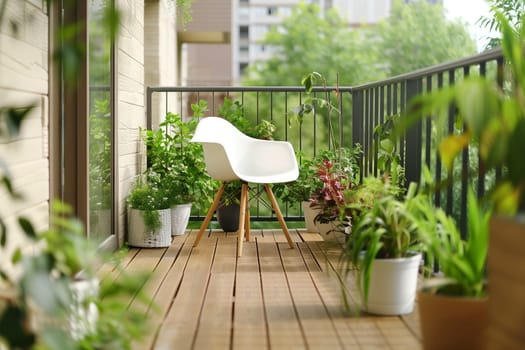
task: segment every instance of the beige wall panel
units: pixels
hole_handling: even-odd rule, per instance
[[[131,34],[126,28],[122,28],[119,33],[119,48],[126,48],[121,51],[131,57],[140,64],[144,65],[144,60],[143,41],[136,37]]]
[[[203,32],[210,31],[229,32],[231,29],[231,0],[195,0],[192,4],[192,11],[193,13],[191,22],[187,24],[187,31],[199,31]]]
[[[8,226],[7,251],[0,251],[0,264],[9,264],[7,259],[16,247],[31,249],[17,225],[17,216],[27,216],[38,231],[48,228],[49,196],[49,166],[47,146],[48,108],[47,98],[48,90],[48,16],[42,11],[45,2],[41,0],[6,1],[7,7],[0,31],[0,106],[25,106],[34,104],[35,108],[29,113],[22,125],[20,134],[9,142],[5,140],[0,141],[0,159],[8,164],[14,187],[22,195],[21,199],[13,200],[4,190],[0,191],[0,211]],[[10,25],[11,20],[15,23],[16,30]]]
[[[122,75],[124,76],[119,76],[118,82],[119,98],[120,102],[142,107],[145,105],[144,83],[136,81],[132,78]],[[140,118],[144,118],[144,110],[138,115],[133,115],[134,119],[138,117]]]
[[[188,44],[188,85],[230,85],[232,73],[231,70],[231,46],[228,44]]]
[[[143,1],[118,0],[117,4],[122,13],[122,26],[117,43],[118,47],[117,54],[117,98],[118,152],[118,167],[119,177],[117,183],[119,196],[117,200],[118,206],[117,210],[119,227],[119,244],[122,245],[124,241],[125,226],[126,198],[129,192],[129,182],[136,174],[138,166],[136,162],[126,167],[122,167],[122,162],[126,162],[129,157],[137,159],[137,152],[128,154],[133,147],[129,144],[138,140],[138,126],[145,126],[144,95],[144,6]]]
[[[15,90],[32,92],[46,94],[48,87],[47,83],[48,75],[46,70],[47,64],[44,64],[44,56],[46,52],[38,48],[21,41],[2,34],[0,34],[0,86],[8,87]]]

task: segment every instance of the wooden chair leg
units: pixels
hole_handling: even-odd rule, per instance
[[[250,199],[249,198],[249,189],[247,185],[246,198],[246,205],[245,224],[245,233],[246,241],[250,241],[250,207],[249,203]]]
[[[201,238],[204,232],[208,226],[212,218],[214,213],[218,206],[225,188],[225,183],[222,183],[216,194],[213,202],[201,226],[195,241],[192,247],[196,247],[199,243]]]
[[[246,183],[242,183],[241,193],[240,206],[239,226],[238,229],[238,257],[242,256],[242,251],[244,236],[244,230],[246,211],[247,186],[247,184]]]
[[[274,210],[282,229],[285,236],[291,249],[294,249],[294,244],[292,240],[281,212],[277,202],[273,193],[269,185],[265,184],[265,188]]]

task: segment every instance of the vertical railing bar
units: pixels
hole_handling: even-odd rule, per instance
[[[432,118],[428,117],[429,116],[424,116],[425,120],[426,135],[425,140],[425,162],[426,166],[430,169],[431,163],[431,149],[432,141],[431,143],[432,131]],[[428,75],[427,77],[426,84],[426,88],[428,94],[432,91],[432,75]]]
[[[438,151],[436,148],[435,152],[436,156],[436,163],[435,165],[436,169],[435,180],[437,183],[441,182],[442,173],[441,168],[441,159]],[[437,207],[440,207],[441,203],[441,190],[437,190],[435,193],[435,197],[434,202]],[[444,73],[440,72],[437,77],[437,83],[438,87],[436,88],[440,89],[443,88],[443,74]],[[437,130],[438,133],[442,133],[442,130]]]
[[[478,183],[477,194],[478,198],[480,198],[484,196],[485,190],[485,173],[483,163],[479,149],[478,150]],[[482,62],[480,65],[480,76],[485,77],[487,68],[486,62]]]
[[[374,135],[374,130],[377,125],[378,125],[379,121],[379,103],[380,89],[381,88],[377,87],[373,89],[374,91],[374,99],[373,122],[373,126],[371,131],[372,133],[374,146],[373,144],[373,172],[374,176],[377,176],[378,172],[377,161],[378,163],[378,139],[376,135]]]
[[[405,109],[406,108],[407,88],[407,82],[405,82],[401,84],[400,98],[400,103],[399,105],[401,114]],[[406,137],[405,135],[401,135],[399,143],[399,151],[400,161],[406,169],[405,154],[405,149]]]
[[[453,206],[454,202],[453,193],[453,183],[454,175],[453,171],[454,165],[452,165],[452,169],[447,169],[449,181],[447,185],[447,198],[446,211],[449,215],[453,213]],[[454,132],[455,112],[455,106],[451,105],[449,109],[448,114],[448,134],[452,134]],[[448,73],[449,74],[448,78],[449,86],[455,85],[455,70],[451,69]]]
[[[466,238],[467,226],[467,219],[466,215],[467,211],[467,192],[469,184],[468,180],[470,175],[469,168],[469,150],[470,146],[468,146],[463,149],[462,154],[461,190],[460,211],[460,218],[459,222],[460,226],[460,231],[464,239]],[[468,77],[470,74],[470,66],[464,66],[463,68],[464,78]],[[463,131],[465,131],[466,126],[463,122]]]

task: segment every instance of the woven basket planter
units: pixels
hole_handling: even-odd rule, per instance
[[[168,247],[171,243],[171,209],[158,210],[161,223],[162,223],[160,228],[156,230],[151,230],[145,227],[142,211],[130,208],[129,210],[128,223],[128,242],[129,246],[151,248]]]

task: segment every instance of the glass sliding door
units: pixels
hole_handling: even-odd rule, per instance
[[[112,54],[112,41],[109,34],[102,24],[104,13],[108,6],[113,6],[113,0],[88,0],[88,84],[89,88],[88,113],[89,154],[88,158],[89,170],[89,237],[100,243],[104,242],[112,233],[113,192],[112,187],[112,131],[113,119]]]

